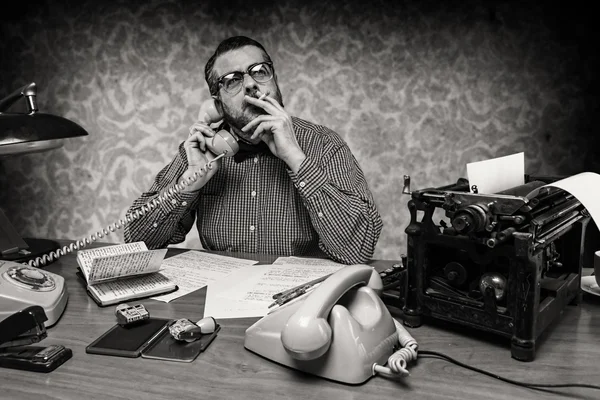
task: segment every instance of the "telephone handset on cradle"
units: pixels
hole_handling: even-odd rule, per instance
[[[235,137],[229,132],[225,130],[220,130],[211,138],[207,138],[207,147],[209,151],[207,153],[208,163],[187,180],[183,180],[167,190],[161,193],[154,199],[140,209],[122,219],[91,235],[36,258],[29,261],[27,264],[32,267],[41,267],[55,260],[64,255],[76,251],[105,236],[118,229],[122,229],[126,222],[136,220],[157,206],[161,202],[168,201],[177,193],[181,192],[184,188],[196,181],[198,177],[203,175],[208,169],[212,168],[212,163],[217,160],[223,157],[231,157],[237,153],[239,146]],[[205,122],[210,125],[219,123],[223,118],[222,114],[219,112],[213,99],[210,99],[201,106],[199,117]]]
[[[273,361],[308,373],[344,383],[357,384],[364,382],[377,373],[390,377],[401,377],[407,375],[406,364],[417,357],[417,343],[399,323],[393,319],[377,292],[382,286],[380,275],[371,267],[364,265],[354,265],[342,268],[324,281],[313,291],[281,307],[258,321],[246,330],[244,345],[246,349]],[[389,367],[383,367],[387,361]]]

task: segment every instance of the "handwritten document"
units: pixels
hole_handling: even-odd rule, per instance
[[[158,250],[151,250],[122,254],[94,258],[88,277],[88,284],[92,285],[101,282],[115,279],[120,277],[146,274],[158,271],[168,249],[160,249]]]
[[[177,298],[206,286],[227,276],[235,270],[245,266],[256,264],[258,261],[242,259],[203,252],[191,250],[168,258],[163,261],[160,272],[170,280],[176,283],[179,289],[175,292],[169,294],[153,297],[153,299],[165,302],[169,302]]]
[[[113,301],[130,298],[134,298],[141,293],[147,295],[151,295],[159,292],[163,292],[167,289],[176,287],[172,282],[160,273],[147,274],[148,275],[125,278],[118,280],[100,283],[92,286],[88,286],[88,290],[92,293],[93,296],[103,303],[111,304]]]
[[[231,273],[226,279],[214,283],[208,286],[205,307],[204,315],[216,318],[232,318],[264,316],[269,312],[269,306],[273,301],[273,295],[338,271],[346,265],[335,263],[327,265],[312,265],[309,261],[308,264],[281,264],[263,265],[241,268]]]
[[[280,257],[273,262],[273,264],[285,264],[308,265],[333,265],[341,267],[345,264],[338,263],[330,259],[318,258],[307,258],[292,256],[288,257]]]
[[[121,244],[117,245],[98,247],[98,248],[78,250],[76,258],[84,276],[87,280],[89,277],[93,262],[95,258],[111,256],[135,252],[140,252],[148,250],[144,242],[135,242],[133,243]]]
[[[220,295],[234,300],[255,301],[273,303],[273,295],[283,291],[294,288],[318,278],[332,274],[344,266],[336,265],[307,265],[285,264],[274,264],[260,274],[255,274],[234,285],[230,285],[229,289],[223,291]],[[229,281],[232,281],[231,276]]]
[[[506,190],[516,186],[524,184],[524,172],[525,168],[524,153],[521,152],[516,154],[467,164],[467,171],[469,183],[472,192],[474,192],[473,188],[476,187],[478,194],[491,194]]]

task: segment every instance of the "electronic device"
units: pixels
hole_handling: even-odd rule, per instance
[[[219,325],[213,317],[206,317],[195,323],[188,319],[180,319],[173,322],[169,327],[169,331],[171,335],[175,340],[188,342],[192,342],[207,334],[215,332]]]
[[[141,353],[141,358],[181,362],[191,362],[213,342],[220,330],[220,325],[213,325],[211,321],[207,320],[200,325],[209,324],[206,326],[207,332],[200,335],[190,341],[176,339],[171,331],[164,331],[148,346]],[[214,330],[210,331],[212,326],[214,326]]]
[[[122,303],[117,306],[115,310],[115,314],[117,318],[117,323],[122,326],[132,325],[135,324],[140,323],[150,318],[150,315],[146,308],[141,304],[131,306],[125,303]]]
[[[526,175],[522,185],[494,194],[472,193],[467,179],[460,179],[454,184],[410,192],[410,177],[406,175],[403,193],[412,195],[408,204],[411,220],[405,231],[408,235],[407,262],[408,277],[403,307],[405,325],[413,327],[420,326],[424,317],[453,322],[510,338],[512,358],[523,361],[531,361],[535,358],[536,340],[549,325],[560,316],[566,305],[579,303],[581,296],[580,286],[584,237],[590,217],[583,204],[571,194],[559,188],[548,185],[559,178]],[[439,217],[439,223],[433,220]]]
[[[311,374],[339,382],[354,384],[363,383],[375,374],[397,377],[407,375],[406,363],[417,358],[417,343],[399,323],[393,319],[377,292],[382,286],[381,277],[373,268],[365,265],[351,265],[336,271],[313,290],[283,305],[258,321],[246,330],[244,346],[247,350],[283,365]],[[386,362],[390,365],[384,368]]]
[[[149,345],[164,331],[166,331],[171,320],[167,319],[153,318],[149,318],[137,324],[125,326],[115,325],[91,343],[86,348],[86,353],[113,356],[133,358],[139,357],[142,351]]]
[[[50,327],[56,323],[65,310],[68,299],[68,293],[64,278],[56,274],[31,266],[10,261],[0,261],[0,321],[18,311],[37,304],[42,307],[47,317],[45,326]]]
[[[28,346],[33,343],[37,343],[48,337],[45,324],[47,317],[42,307],[34,305],[14,313],[0,321],[0,367],[40,372],[51,372],[72,357],[72,350],[61,345],[39,346]]]

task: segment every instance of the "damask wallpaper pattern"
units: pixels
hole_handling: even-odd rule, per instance
[[[451,183],[466,175],[466,163],[525,151],[527,173],[568,174],[598,169],[594,114],[598,110],[596,68],[598,64],[584,10],[561,11],[529,2],[431,2],[353,1],[203,2],[156,0],[146,2],[100,1],[26,3],[13,14],[3,14],[0,45],[0,98],[29,82],[37,83],[40,110],[73,119],[89,132],[88,137],[68,139],[62,149],[0,159],[0,205],[23,236],[79,239],[96,232],[123,217],[128,205],[149,186],[155,174],[169,161],[197,116],[200,104],[210,96],[203,78],[204,64],[221,39],[240,33],[262,41],[274,60],[286,108],[294,115],[328,126],[343,135],[362,166],[384,220],[384,228],[374,257],[396,259],[406,250],[407,196],[401,193],[404,173],[411,176],[413,189]],[[123,241],[119,230],[104,240]],[[201,246],[191,234],[186,246]]]

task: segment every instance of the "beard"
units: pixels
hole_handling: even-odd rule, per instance
[[[223,109],[224,119],[239,137],[246,142],[250,143],[249,138],[253,134],[254,130],[246,132],[242,132],[241,129],[253,120],[261,115],[267,115],[268,113],[261,108],[246,102],[243,102],[241,108],[233,108],[223,102],[221,104]],[[277,85],[275,93],[268,95],[275,99],[279,104],[283,106],[282,96],[279,88]],[[254,93],[250,96],[258,97]]]

